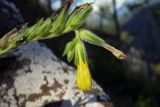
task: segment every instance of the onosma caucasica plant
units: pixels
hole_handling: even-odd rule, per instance
[[[83,24],[86,19],[92,10],[92,6],[90,3],[86,3],[76,7],[70,15],[68,15],[69,11],[68,13],[70,7],[73,2],[73,0],[68,0],[56,13],[49,18],[45,19],[41,19],[34,25],[30,27],[23,26],[20,30],[14,29],[5,35],[0,39],[0,57],[2,57],[6,55],[19,46],[23,44],[25,44],[29,42],[39,40],[53,38],[59,36],[63,34],[71,31],[75,31],[75,38],[74,38],[67,44],[63,54],[63,56],[67,55],[67,58],[69,62],[73,60],[74,60],[74,62],[77,67],[77,85],[79,89],[84,90],[91,90],[92,88],[92,79],[89,68],[88,63],[87,57],[86,50],[84,43],[85,42],[99,46],[104,48],[108,50],[115,56],[119,59],[125,59],[126,55],[122,52],[113,47],[108,44],[102,39],[95,34],[87,30],[83,29],[80,28],[81,24]]]

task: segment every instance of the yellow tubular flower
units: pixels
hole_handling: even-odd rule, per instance
[[[80,60],[78,65],[77,66],[77,84],[78,88],[84,91],[87,91],[92,89],[92,79],[88,66],[88,64],[83,62],[84,61]]]

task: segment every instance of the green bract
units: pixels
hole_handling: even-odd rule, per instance
[[[77,42],[76,38],[67,44],[63,54],[63,56],[67,55],[67,58],[70,63],[73,58],[75,50],[75,46]]]
[[[83,62],[87,63],[87,56],[85,47],[83,42],[79,40],[78,41],[75,47],[75,60],[74,61],[76,65],[78,64],[81,59]]]
[[[67,23],[66,23],[64,32],[67,32],[73,30],[78,29],[80,26],[86,19],[92,10],[92,8],[91,4],[87,3],[85,4],[84,4],[80,6],[76,7],[76,8],[71,14],[68,20],[67,19]]]
[[[78,31],[77,29],[78,34],[79,34],[81,39],[87,42],[95,45],[99,45],[99,46],[103,44],[104,42],[105,44],[105,41],[93,33],[87,30],[83,29],[79,29]]]
[[[68,2],[67,4],[63,6],[63,7],[58,15],[56,13],[55,16],[56,17],[54,22],[53,23],[52,29],[49,31],[52,32],[58,35],[62,33],[61,32],[64,30],[64,26],[66,21],[69,8],[71,4]]]
[[[67,55],[67,58],[69,62],[73,59],[74,56],[74,62],[76,66],[77,64],[78,63],[80,59],[84,61],[82,62],[85,62],[86,64],[87,60],[87,56],[85,47],[83,41],[82,42],[79,36],[79,34],[78,36],[76,32],[76,37],[70,42],[67,44],[63,54],[63,56]]]

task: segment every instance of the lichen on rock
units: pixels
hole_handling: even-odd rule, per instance
[[[13,64],[7,65],[10,66],[0,72],[1,81],[0,84],[0,106],[3,107],[38,107],[52,105],[50,106],[67,107],[78,106],[83,107],[81,106],[92,107],[112,107],[112,103],[109,100],[109,96],[103,92],[103,91],[94,81],[94,83],[92,91],[84,92],[78,89],[76,85],[76,72],[75,68],[69,66],[65,63],[61,61],[47,48],[43,45],[38,43],[39,42],[35,42],[19,47],[15,52],[11,54],[8,60],[8,62],[12,61]]]

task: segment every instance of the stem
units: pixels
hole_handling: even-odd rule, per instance
[[[114,13],[113,12],[113,17],[115,22],[116,32],[116,39],[119,40],[120,38],[120,27],[117,14],[116,4],[116,0],[112,0]]]

